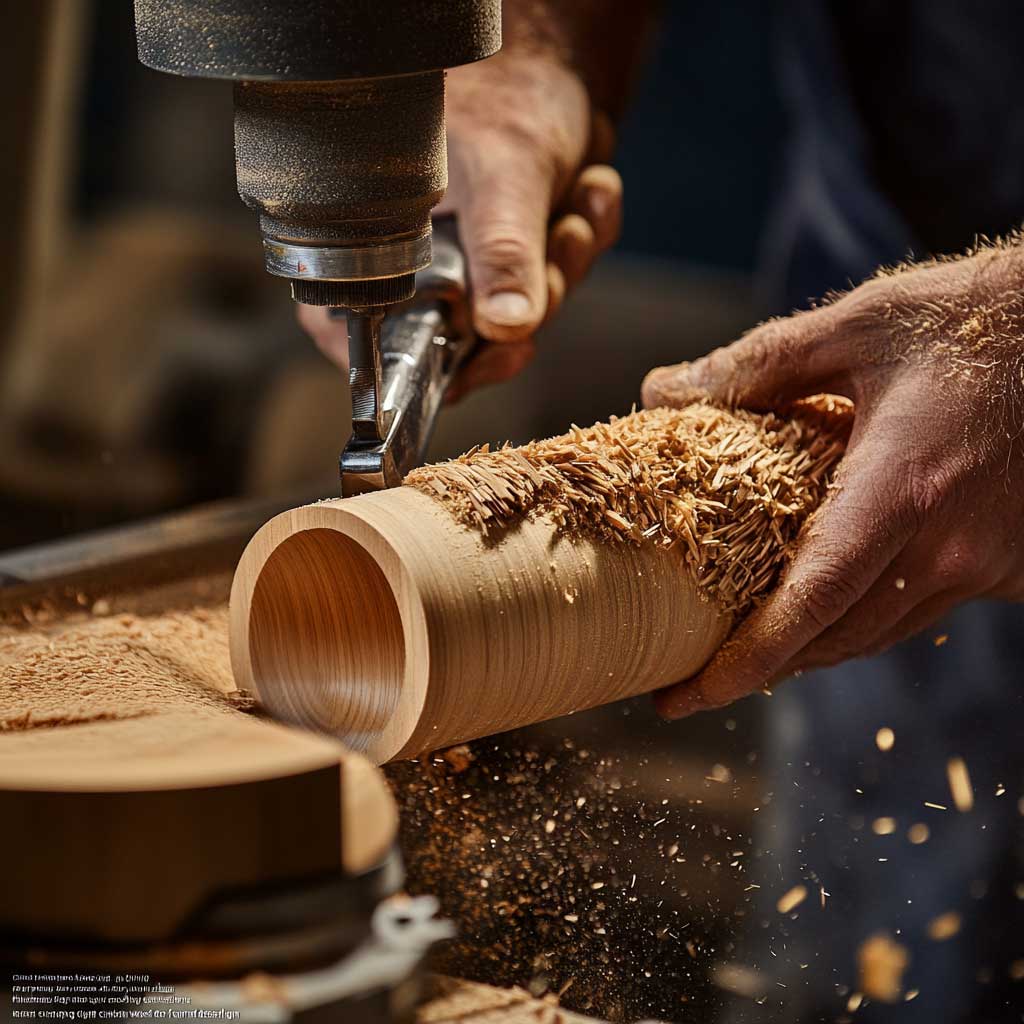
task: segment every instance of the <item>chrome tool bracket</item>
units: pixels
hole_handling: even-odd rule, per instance
[[[448,387],[476,344],[470,321],[465,263],[452,217],[435,221],[432,265],[416,274],[417,296],[404,305],[391,307],[380,328],[378,345],[372,318],[380,315],[378,311],[363,311],[360,324],[350,336],[353,433],[340,457],[342,495],[347,496],[399,485],[407,472],[422,462]]]

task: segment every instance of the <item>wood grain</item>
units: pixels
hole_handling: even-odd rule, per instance
[[[232,590],[230,631],[232,666],[238,686],[254,691],[273,715],[331,733],[379,764],[645,692],[694,674],[723,642],[731,619],[701,595],[677,551],[565,537],[547,518],[529,519],[495,540],[457,523],[443,507],[419,491],[403,488],[297,508],[273,519],[253,538],[238,566]]]

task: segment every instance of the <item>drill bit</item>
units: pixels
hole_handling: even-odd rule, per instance
[[[353,438],[359,441],[382,442],[386,435],[387,425],[382,404],[381,328],[385,313],[381,306],[347,310],[347,321],[350,365],[349,376],[352,410]]]

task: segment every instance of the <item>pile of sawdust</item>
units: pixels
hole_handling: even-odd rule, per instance
[[[58,618],[33,628],[0,628],[0,732],[22,731],[36,728],[140,718],[176,708],[219,713],[239,698],[231,673],[227,648],[227,605],[176,609],[156,614],[119,613],[96,615],[85,613]]]
[[[174,602],[164,609],[153,591],[86,597],[75,607],[62,600],[4,609],[0,616],[0,778],[6,788],[162,789],[224,784],[286,776],[333,759],[333,744],[262,720],[252,696],[236,688],[229,665],[227,592],[228,576],[207,587],[208,580],[195,580],[187,593],[161,593]]]
[[[803,523],[824,497],[832,471],[843,453],[851,416],[848,402],[823,398],[799,404],[790,417],[722,409],[702,402],[679,409],[657,408],[636,413],[521,447],[477,448],[451,462],[415,469],[404,481],[440,501],[461,521],[492,536],[530,515],[547,515],[563,530],[618,541],[680,545],[699,585],[725,609],[741,613],[772,587]]]
[[[432,990],[430,1001],[416,1010],[416,1024],[590,1024],[593,1018],[585,1018],[561,1009],[550,997],[543,1001],[534,998],[521,988],[498,988],[458,979],[437,976],[429,980]]]

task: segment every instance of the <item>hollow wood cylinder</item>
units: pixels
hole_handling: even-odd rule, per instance
[[[252,690],[275,716],[334,734],[380,764],[656,689],[697,672],[724,640],[731,618],[703,597],[676,549],[566,537],[546,518],[529,519],[492,540],[458,522],[439,503],[415,489],[401,488],[297,508],[273,519],[254,536],[238,565],[231,597],[231,659],[238,686]]]

